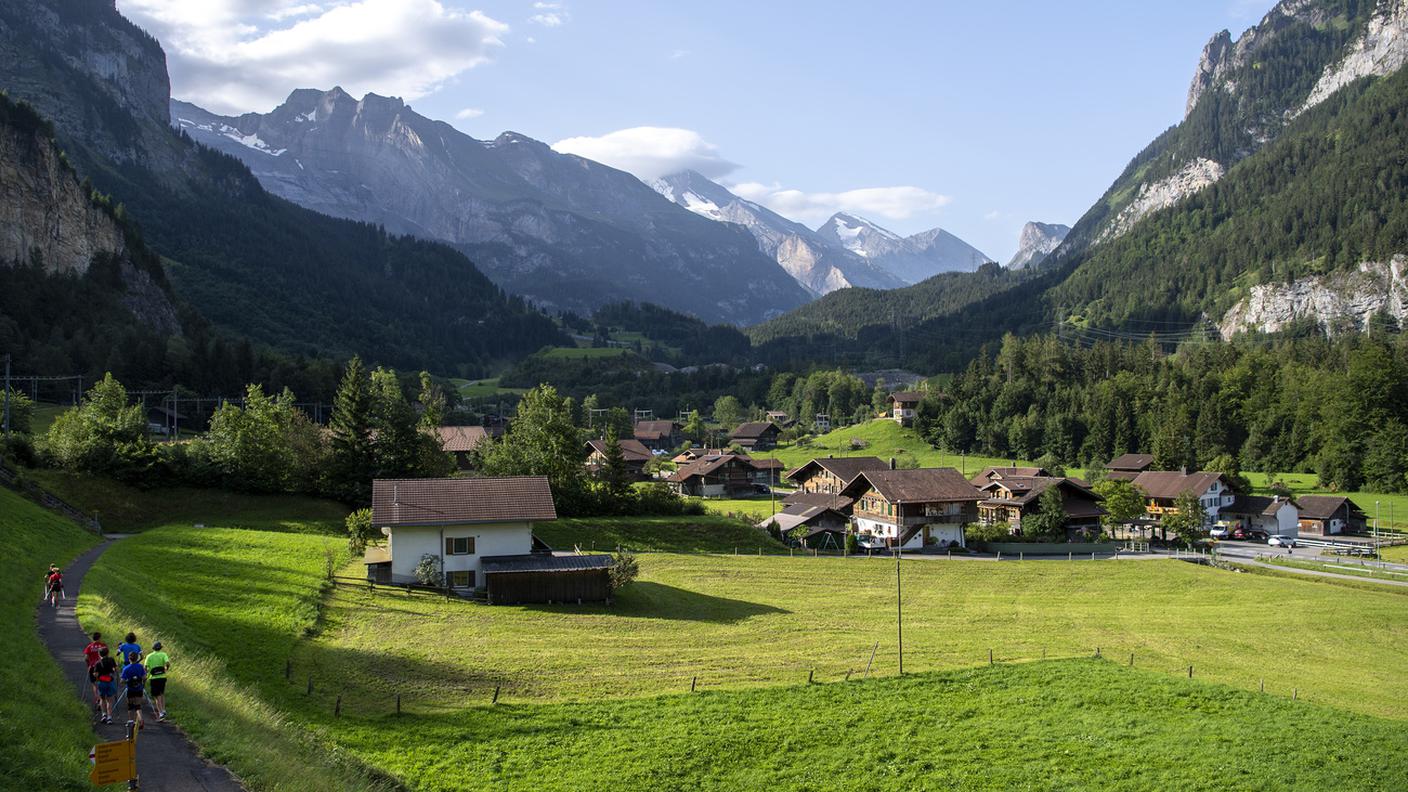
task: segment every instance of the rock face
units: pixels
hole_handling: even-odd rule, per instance
[[[888,289],[905,285],[903,281],[859,255],[830,244],[817,233],[762,206],[734,195],[724,187],[696,172],[687,170],[655,181],[650,185],[671,201],[702,216],[718,221],[741,225],[753,235],[761,251],[770,256],[800,284],[817,296],[852,286]]]
[[[164,156],[170,141],[164,140],[169,86],[164,53],[156,40],[116,12],[115,0],[72,0],[63,4],[6,0],[0,3],[0,60],[6,63],[4,88],[13,96],[23,96],[60,129],[91,129],[88,141],[103,157],[118,162],[143,162]],[[60,40],[66,46],[47,57],[36,57],[32,46],[35,41]],[[91,78],[85,81],[69,80],[68,69]]]
[[[940,227],[903,237],[856,215],[842,212],[834,215],[816,231],[827,244],[847,250],[892,273],[906,284],[914,284],[944,272],[972,272],[993,259]]]
[[[1024,225],[1019,236],[1019,249],[1007,265],[1007,269],[1019,269],[1036,266],[1048,255],[1057,248],[1070,231],[1070,227],[1062,224],[1051,224],[1033,221]]]
[[[1396,255],[1388,262],[1364,262],[1354,271],[1302,278],[1287,284],[1263,284],[1252,287],[1250,294],[1227,311],[1219,325],[1221,336],[1226,340],[1240,333],[1254,331],[1269,333],[1284,329],[1295,321],[1312,320],[1328,333],[1367,329],[1373,317],[1383,314],[1402,324],[1408,317],[1408,256]]]
[[[1195,74],[1189,89],[1185,112],[1185,117],[1190,114],[1205,91],[1214,85],[1226,69],[1229,55],[1233,48],[1233,42],[1229,31],[1224,29],[1213,36],[1203,49]]]
[[[172,123],[198,141],[243,160],[265,188],[296,203],[331,215],[378,223],[393,231],[454,243],[500,285],[547,308],[587,312],[603,304],[627,299],[652,302],[712,321],[753,323],[806,302],[811,297],[743,228],[711,221],[672,203],[629,174],[577,156],[559,153],[537,140],[509,131],[490,141],[475,140],[446,124],[417,114],[399,99],[369,94],[358,101],[338,88],[327,91],[299,89],[271,113],[221,117],[184,102],[172,101]]]
[[[61,158],[58,150],[45,135],[0,122],[0,266],[32,265],[37,262],[47,274],[58,276],[83,276],[98,258],[107,257],[116,262],[123,293],[120,300],[137,318],[159,332],[171,333],[180,329],[176,311],[166,290],[146,271],[134,266],[128,253],[125,232],[117,220],[93,200],[70,166]]]
[[[1135,198],[1121,210],[1097,237],[1097,243],[1116,238],[1125,233],[1140,219],[1150,213],[1173,205],[1180,200],[1213,184],[1224,174],[1224,168],[1220,163],[1206,158],[1197,158],[1187,163],[1179,172],[1156,182],[1142,184]]]
[[[1370,20],[1364,33],[1353,42],[1343,60],[1326,68],[1300,109],[1299,113],[1319,103],[1340,88],[1359,78],[1367,76],[1384,76],[1397,70],[1408,61],[1408,0],[1384,0]]]

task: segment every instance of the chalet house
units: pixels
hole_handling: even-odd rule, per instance
[[[653,456],[652,452],[643,444],[632,438],[617,440],[617,445],[620,449],[627,469],[633,477],[642,480],[647,478],[643,467]],[[605,467],[608,444],[604,439],[594,439],[586,444],[587,456],[585,464],[590,472],[596,472]]]
[[[853,502],[844,496],[807,493],[793,493],[784,500],[784,509],[757,524],[759,528],[766,529],[774,525],[784,534],[790,534],[800,526],[808,529],[802,543],[807,548],[840,549],[844,543]]]
[[[1324,535],[1331,535],[1362,532],[1366,530],[1367,517],[1355,503],[1344,496],[1318,495],[1305,495],[1297,499],[1300,510],[1298,524],[1299,530],[1308,533]]]
[[[732,443],[752,451],[767,450],[775,448],[781,431],[778,426],[769,421],[745,422],[732,431],[729,436]]]
[[[1262,531],[1269,535],[1288,536],[1294,538],[1299,536],[1299,519],[1300,511],[1290,499],[1279,497],[1236,495],[1231,505],[1222,508],[1219,519],[1224,522],[1235,522],[1245,529]]]
[[[1100,518],[1107,512],[1099,505],[1102,498],[1081,481],[1066,477],[1034,476],[1008,476],[995,478],[979,488],[989,497],[978,504],[979,519],[986,524],[1005,523],[1019,529],[1022,518],[1036,511],[1043,493],[1055,486],[1061,496],[1066,517],[1067,535],[1100,533]]]
[[[640,442],[653,452],[662,452],[672,450],[680,445],[683,441],[680,425],[672,421],[663,420],[636,421],[633,431],[634,439]]]
[[[783,464],[778,460],[770,458],[750,458],[749,462],[753,469],[753,483],[762,485],[775,486],[784,470]]]
[[[1232,505],[1235,496],[1223,474],[1215,472],[1145,471],[1133,478],[1134,486],[1142,491],[1146,498],[1146,510],[1151,518],[1158,520],[1165,514],[1176,512],[1175,502],[1182,493],[1190,492],[1197,497],[1203,512],[1203,524],[1211,524],[1217,520],[1222,509]]]
[[[490,431],[482,426],[443,426],[436,429],[443,451],[452,455],[455,459],[457,468],[461,470],[470,470],[470,453],[477,445],[490,437]]]
[[[482,588],[489,603],[599,601],[608,599],[610,556],[555,555],[536,542],[532,532],[535,524],[556,519],[552,495],[546,476],[520,476],[516,477],[374,480],[372,495],[372,522],[387,538],[386,547],[369,548],[365,560],[369,580],[394,584],[420,583],[414,572],[424,558],[433,559],[441,573],[440,586],[462,593]]]
[[[902,426],[912,426],[920,402],[924,394],[918,391],[898,391],[891,394],[887,399],[891,406],[890,417]]]
[[[977,503],[986,498],[953,468],[934,468],[902,470],[887,469],[861,472],[841,493],[853,499],[854,524],[859,535],[883,539],[890,547],[919,548],[927,545],[964,546],[964,524],[977,521]]]
[[[766,420],[774,424],[783,429],[787,429],[795,425],[796,421],[790,418],[786,412],[782,411],[768,411],[765,416]]]
[[[800,491],[810,493],[839,493],[862,472],[869,470],[882,470],[890,468],[886,462],[874,456],[840,457],[815,458],[784,475],[785,479],[792,482]]]
[[[678,495],[711,498],[725,498],[749,494],[754,491],[753,479],[755,469],[747,456],[724,453],[713,453],[679,467],[666,481]]]
[[[1037,467],[1028,467],[1008,466],[1006,467],[987,467],[971,478],[970,482],[973,486],[981,489],[994,479],[1012,477],[1047,477],[1051,475],[1045,468]]]
[[[1153,463],[1153,456],[1149,454],[1142,454],[1126,453],[1111,460],[1107,465],[1107,478],[1132,481],[1140,474],[1150,469]]]

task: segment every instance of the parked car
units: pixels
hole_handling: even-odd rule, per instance
[[[1297,546],[1294,538],[1276,535],[1268,538],[1267,542],[1268,546],[1279,547],[1293,548]]]
[[[1263,541],[1267,540],[1269,535],[1264,531],[1253,529],[1236,528],[1232,533],[1232,539],[1251,541]]]
[[[1229,537],[1231,533],[1227,527],[1219,525],[1212,528],[1209,533],[1210,537],[1214,539],[1224,539]]]
[[[770,494],[772,490],[767,484],[754,484],[754,489],[757,494]]]
[[[860,549],[865,550],[884,550],[889,548],[886,543],[882,538],[869,535],[860,535],[857,539],[857,544]]]

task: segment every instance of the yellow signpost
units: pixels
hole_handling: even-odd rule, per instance
[[[96,744],[90,753],[90,761],[93,765],[89,776],[92,783],[98,787],[127,781],[129,788],[134,788],[137,776],[135,736],[129,723],[129,735],[127,739]]]

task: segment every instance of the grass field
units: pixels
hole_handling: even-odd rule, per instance
[[[538,353],[546,359],[597,359],[619,357],[626,354],[631,350],[621,347],[550,347]]]
[[[73,408],[71,404],[34,403],[30,432],[36,437],[46,434],[49,428],[61,413]]]
[[[1171,561],[991,563],[918,559],[904,564],[906,670],[927,674],[894,680],[893,563],[885,561],[652,553],[640,557],[642,576],[610,607],[486,607],[419,595],[338,586],[316,611],[328,540],[321,536],[171,526],[125,539],[104,558],[83,609],[86,622],[141,626],[171,639],[196,680],[173,681],[172,712],[214,756],[257,772],[253,789],[368,788],[378,781],[368,762],[421,789],[715,788],[905,789],[1011,786],[1201,789],[1323,786],[1329,778],[1395,780],[1403,775],[1408,663],[1408,596],[1234,573]],[[558,547],[612,536],[655,549],[725,549],[729,522],[685,517],[692,539],[674,539],[667,520],[560,521],[541,533]],[[1115,663],[1078,660],[985,669],[988,647],[1003,662],[1091,654],[1096,645]],[[847,671],[860,672],[877,641],[874,680],[840,685]],[[930,753],[903,750],[887,738],[930,747]],[[503,690],[499,707],[486,706],[495,686]],[[403,717],[392,716],[396,694],[403,696]],[[1251,693],[1265,676],[1268,695]],[[330,713],[341,694],[342,718]],[[802,686],[811,670],[820,685]],[[1295,685],[1301,701],[1284,700]]]
[[[26,470],[31,480],[68,502],[90,513],[96,512],[106,532],[128,532],[144,530],[159,525],[180,523],[222,525],[275,531],[341,533],[348,508],[335,502],[294,495],[252,495],[221,490],[178,487],[143,490],[109,479],[49,469]]]
[[[0,665],[0,682],[9,693],[0,698],[0,754],[3,758],[0,787],[19,790],[89,790],[87,753],[93,742],[88,713],[35,634],[34,610],[42,593],[42,574],[50,562],[62,566],[98,541],[93,535],[6,489],[0,488],[0,532],[6,541],[5,552],[0,555],[0,622],[6,635],[6,662]]]
[[[1382,548],[1381,555],[1384,560],[1401,563],[1408,563],[1408,545],[1399,545],[1395,546]]]
[[[535,525],[534,534],[556,549],[569,550],[576,546],[585,551],[607,551],[620,546],[633,551],[679,553],[732,553],[735,547],[741,551],[781,551],[783,547],[762,531],[740,521],[715,515],[701,516],[565,519]]]
[[[500,378],[481,379],[481,380],[454,379],[450,380],[456,387],[461,398],[468,399],[479,399],[488,398],[504,394],[513,394],[518,395],[526,392],[526,389],[518,388],[505,388],[500,386]]]
[[[1351,562],[1337,563],[1332,562],[1328,563],[1310,561],[1280,557],[1276,557],[1268,560],[1275,565],[1317,571],[1321,571],[1379,580],[1388,580],[1408,582],[1408,571],[1387,570]]]
[[[782,502],[783,494],[779,493],[775,502],[768,497],[744,499],[696,499],[710,512],[717,515],[742,515],[754,521],[759,521],[766,518],[775,513],[774,506],[779,510],[783,507]]]

